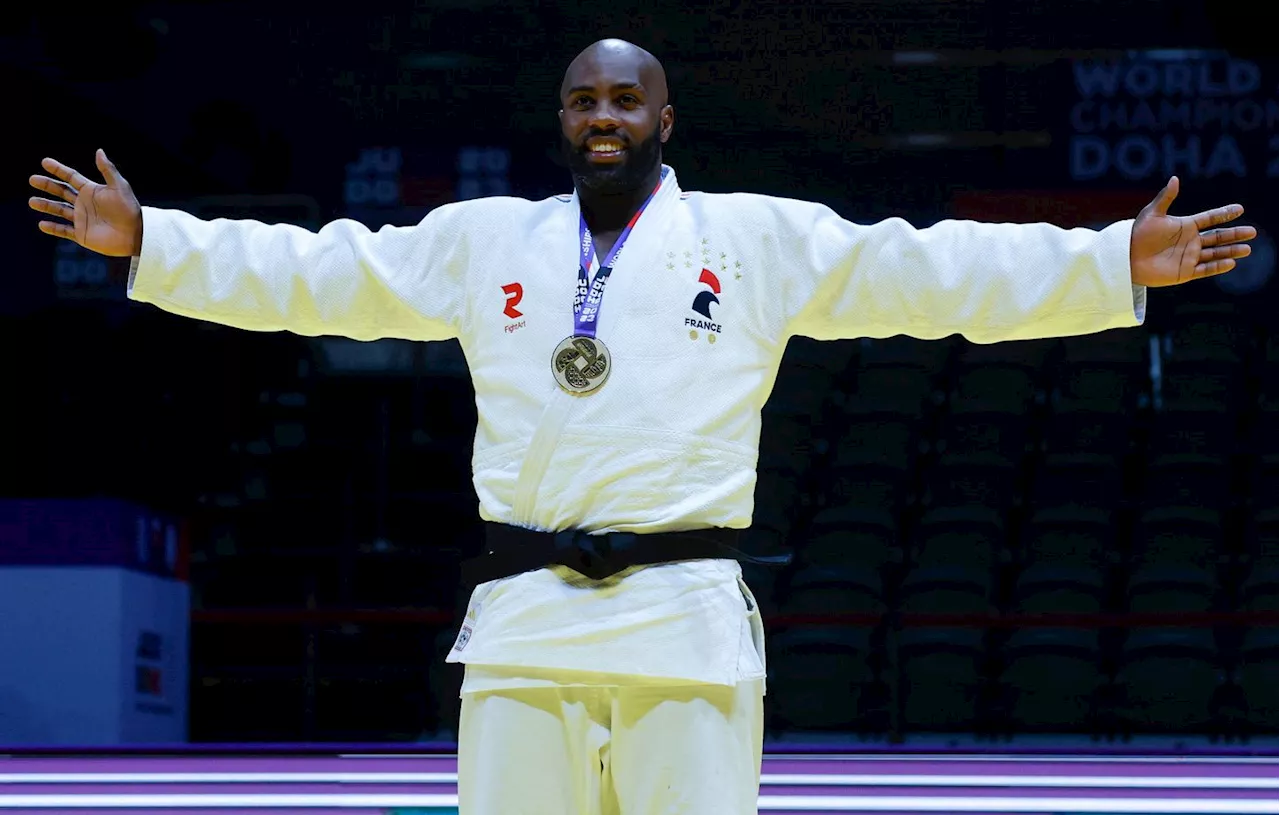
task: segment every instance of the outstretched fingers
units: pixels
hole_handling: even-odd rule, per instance
[[[69,204],[41,198],[32,197],[29,201],[29,206],[34,210],[46,214],[62,218],[68,221],[74,221],[74,207]]]
[[[1202,248],[1198,260],[1202,263],[1210,261],[1231,258],[1242,258],[1251,254],[1251,247],[1246,244],[1235,244]]]
[[[1143,210],[1151,214],[1159,216],[1167,215],[1168,211],[1178,194],[1180,187],[1179,179],[1175,176],[1171,176],[1165,186],[1149,204]]]
[[[43,232],[58,237],[74,241],[75,239],[74,227],[69,224],[46,221],[39,221],[38,228]]]
[[[1192,279],[1212,276],[1224,273],[1229,271],[1235,267],[1236,261],[1230,258],[1214,260],[1199,263],[1195,268]]]
[[[98,149],[95,154],[95,163],[109,186],[120,186],[126,183],[114,164],[107,156],[104,150]]]
[[[1201,234],[1201,245],[1205,247],[1231,244],[1254,239],[1257,235],[1257,230],[1249,225],[1209,230]]]
[[[30,185],[36,189],[56,196],[74,204],[78,195],[77,191],[70,185],[45,176],[34,175],[29,178]]]
[[[1201,212],[1191,217],[1198,230],[1204,230],[1235,219],[1243,214],[1243,207],[1237,203]]]
[[[89,179],[77,171],[51,158],[44,158],[41,164],[44,169],[63,181],[67,182],[77,193],[85,184],[89,183]]]

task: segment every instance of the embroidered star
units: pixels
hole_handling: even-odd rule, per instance
[[[734,265],[735,269],[741,269],[742,265],[740,261],[735,261]]]
[[[734,276],[735,280],[741,280],[743,276],[740,272],[735,272]]]
[[[722,261],[727,257],[726,253],[722,251],[719,255]]]
[[[668,262],[666,265],[667,270],[674,270],[675,267],[673,262]]]

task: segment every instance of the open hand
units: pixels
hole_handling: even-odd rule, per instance
[[[1132,226],[1130,250],[1131,279],[1134,284],[1152,287],[1177,285],[1192,280],[1224,273],[1234,268],[1237,259],[1250,255],[1250,245],[1241,242],[1256,238],[1256,229],[1248,226],[1220,227],[1243,214],[1243,206],[1233,204],[1205,211],[1189,216],[1172,216],[1167,213],[1179,190],[1179,179],[1174,175],[1152,202],[1142,209]]]
[[[70,240],[89,250],[108,256],[123,257],[140,254],[142,241],[142,215],[139,203],[128,183],[106,156],[104,150],[97,150],[95,158],[106,184],[94,182],[75,170],[49,157],[42,160],[42,167],[55,177],[32,175],[30,185],[61,200],[33,197],[28,202],[32,209],[61,220],[39,222],[39,229],[45,233]]]

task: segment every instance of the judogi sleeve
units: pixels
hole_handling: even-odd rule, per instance
[[[458,337],[464,305],[464,284],[467,232],[456,204],[435,209],[417,224],[409,227],[386,226],[375,232],[352,220],[338,219],[315,231],[288,224],[270,225],[252,220],[202,220],[181,211],[143,207],[143,250],[132,262],[127,296],[176,314],[249,330],[286,331],[309,336],[332,335],[368,341],[388,337],[417,340],[443,340]]]
[[[1077,335],[1140,325],[1145,318],[1146,288],[1131,284],[1129,257],[1130,219],[1099,230],[1061,228],[1046,224],[1000,224],[953,220],[918,229],[898,217],[869,225],[852,224],[825,206],[813,204],[780,205],[775,213],[783,265],[793,270],[783,285],[788,333],[822,339],[905,335],[930,340],[958,333],[977,343]]]

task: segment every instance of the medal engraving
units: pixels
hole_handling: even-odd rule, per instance
[[[610,371],[611,361],[609,353],[603,342],[595,338],[583,336],[574,336],[565,339],[555,349],[552,362],[553,374],[561,388],[572,394],[581,395],[593,392],[604,384]]]

